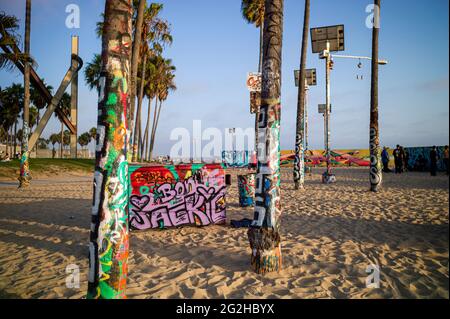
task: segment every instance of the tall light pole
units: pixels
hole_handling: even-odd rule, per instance
[[[319,58],[325,60],[326,86],[326,100],[324,117],[325,119],[325,140],[326,158],[327,168],[322,177],[322,182],[328,184],[336,182],[336,177],[331,171],[330,137],[330,131],[329,124],[331,100],[330,91],[330,75],[332,67],[332,59],[331,52],[338,51],[345,51],[344,38],[344,25],[335,25],[337,26],[332,26],[316,28],[311,28],[311,33],[312,49],[313,53],[319,53]]]

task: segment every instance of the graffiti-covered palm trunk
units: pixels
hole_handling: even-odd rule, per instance
[[[306,75],[306,68],[307,48],[309,24],[310,0],[305,0],[305,8],[302,41],[302,46],[300,66],[299,84],[298,91],[297,121],[296,126],[295,156],[294,163],[294,177],[295,189],[299,189],[303,188],[305,175],[304,153],[305,123],[305,113]]]
[[[127,274],[127,263],[129,247],[128,238],[128,164],[126,159],[128,138],[127,119],[126,112],[130,105],[128,88],[131,38],[131,23],[132,13],[131,0],[107,0],[105,7],[105,19],[102,44],[102,68],[100,81],[101,85],[98,106],[96,157],[96,165],[94,179],[94,192],[90,244],[90,265],[88,291],[88,298],[117,299],[124,298]]]
[[[19,188],[23,188],[29,186],[30,181],[29,164],[29,160],[28,139],[30,131],[29,122],[30,89],[30,65],[28,60],[24,64],[24,100],[23,121],[23,125],[21,147],[20,169],[19,184]],[[31,16],[31,0],[26,0],[26,11],[25,34],[25,54],[28,58],[30,55],[30,38]]]
[[[262,95],[259,126],[258,167],[256,179],[255,212],[254,219],[248,233],[249,240],[252,251],[251,258],[252,269],[259,274],[263,274],[274,271],[280,271],[282,267],[280,233],[280,218],[281,212],[280,189],[280,123],[281,107],[280,103],[281,91],[282,38],[283,28],[283,0],[265,0],[264,38],[263,45]]]
[[[370,157],[371,161],[370,166],[370,175],[371,191],[376,192],[378,191],[382,181],[381,154],[379,143],[378,104],[378,65],[379,57],[378,53],[380,6],[380,0],[375,0],[375,13],[373,27],[372,52],[372,68],[371,91],[370,121]]]

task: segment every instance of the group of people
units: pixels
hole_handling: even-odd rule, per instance
[[[395,174],[401,174],[407,171],[425,171],[427,167],[427,159],[423,155],[419,155],[415,161],[414,165],[410,165],[410,156],[408,152],[403,146],[397,145],[393,152],[395,168]],[[437,176],[438,165],[440,158],[438,150],[436,146],[433,146],[430,152],[430,161],[429,166],[430,172],[432,176]],[[389,151],[389,147],[384,147],[382,154],[383,172],[388,173],[392,172],[389,167],[390,158]],[[449,147],[445,145],[442,155],[442,160],[446,170],[447,175],[449,175]]]

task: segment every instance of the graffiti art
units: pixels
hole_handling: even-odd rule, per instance
[[[239,201],[240,207],[250,207],[254,205],[255,189],[255,174],[249,174],[247,175],[240,175],[239,174],[238,179]]]
[[[185,226],[205,226],[213,224],[224,224],[226,220],[226,193],[225,172],[222,165],[191,164],[193,165],[165,166],[140,166],[136,165],[130,166],[130,229],[135,230],[161,229]]]

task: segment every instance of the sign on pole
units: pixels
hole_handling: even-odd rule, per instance
[[[316,86],[317,84],[317,74],[316,69],[307,69],[306,72],[306,81],[308,86]],[[296,70],[294,71],[295,79],[295,84],[297,88],[299,85],[300,70]]]
[[[318,107],[318,112],[321,114],[325,114],[326,112],[326,104],[319,104]],[[330,112],[331,114],[332,107],[330,104]]]
[[[247,80],[247,87],[250,92],[261,92],[262,86],[262,74],[260,73],[248,73]]]

